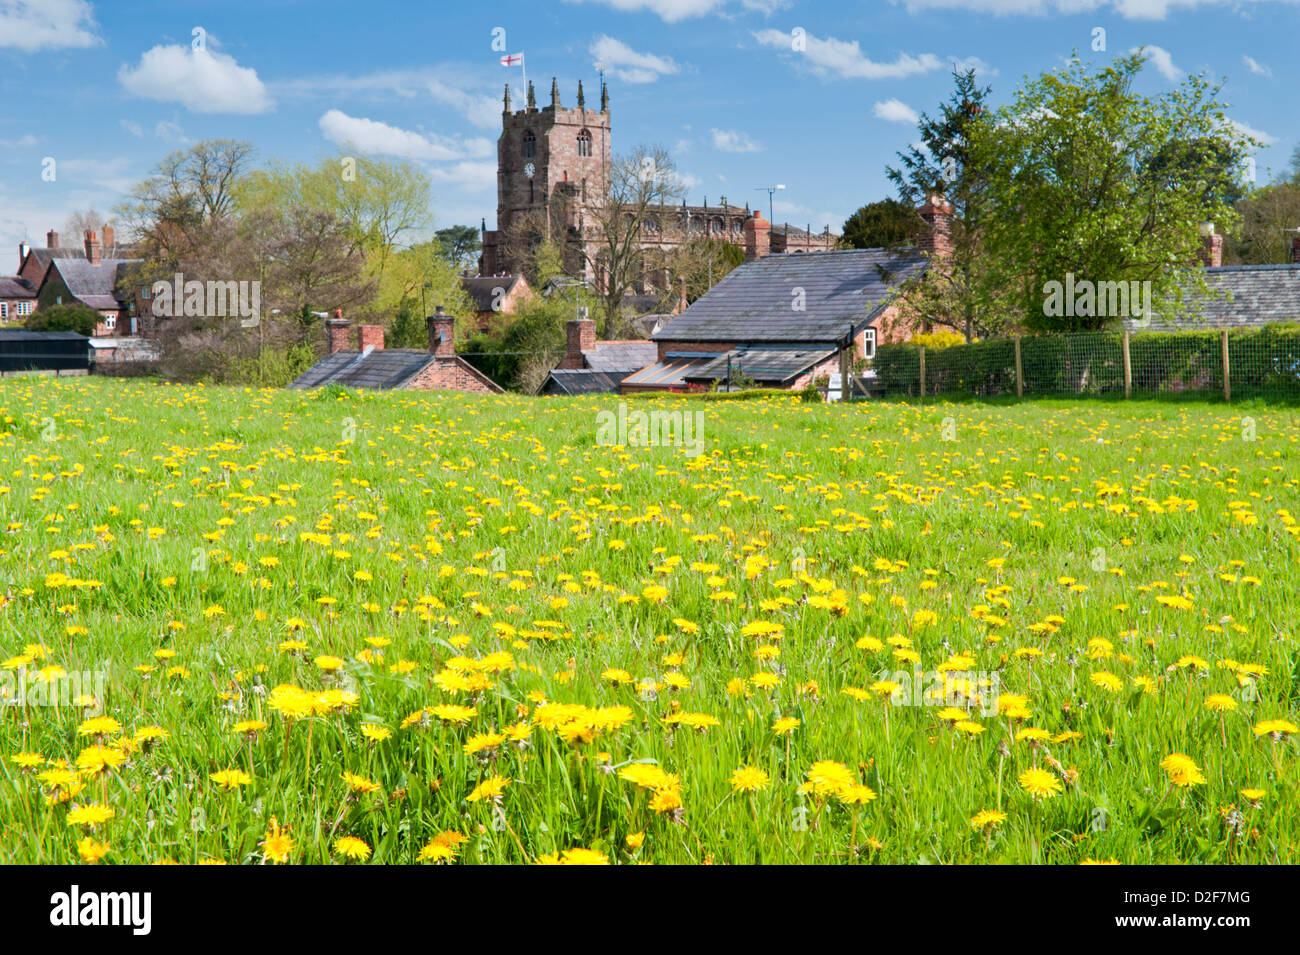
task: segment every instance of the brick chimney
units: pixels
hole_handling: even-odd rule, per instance
[[[59,246],[59,236],[57,232],[53,230],[47,231],[47,249],[57,249]]]
[[[1222,264],[1224,237],[1215,233],[1215,226],[1213,222],[1205,222],[1199,228],[1201,239],[1201,246],[1199,252],[1199,261],[1205,267],[1220,267]]]
[[[19,270],[21,270],[22,266],[30,251],[30,245],[25,241],[19,243]]]
[[[454,332],[454,317],[444,312],[443,306],[439,305],[436,309],[435,314],[428,317],[427,322],[429,341],[429,351],[436,357],[454,357],[455,353]]]
[[[105,251],[112,257],[116,246],[115,237],[115,230],[113,226],[109,225],[105,225],[103,229],[103,246]]]
[[[566,324],[566,352],[558,368],[578,370],[586,367],[586,361],[583,353],[594,349],[596,344],[596,325],[593,319],[571,319]]]
[[[678,307],[676,314],[683,312],[688,308],[687,291],[687,285],[685,277],[680,278],[680,293]]]
[[[341,309],[335,309],[333,316],[325,322],[328,346],[328,351],[331,355],[348,349],[349,341],[350,321],[343,318]]]
[[[101,262],[101,245],[96,233],[92,230],[86,230],[85,234],[84,243],[87,261],[91,266],[98,266]]]
[[[750,218],[746,219],[742,228],[744,240],[745,259],[749,261],[766,256],[770,253],[771,223],[762,219],[760,210],[754,210]]]
[[[363,352],[368,348],[375,350],[382,350],[385,346],[385,326],[373,324],[359,325],[359,347]]]
[[[918,239],[918,249],[933,256],[946,257],[951,255],[953,251],[952,229],[954,216],[954,209],[939,192],[932,192],[927,196],[926,203],[917,210],[925,225]]]
[[[1291,246],[1291,261],[1295,264],[1300,264],[1300,229],[1296,229],[1296,235],[1292,237]]]

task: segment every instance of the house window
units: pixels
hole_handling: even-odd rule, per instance
[[[530,130],[524,132],[523,143],[523,156],[526,158],[533,158],[536,154],[536,135]]]
[[[9,316],[9,302],[0,302],[0,319],[7,319]]]
[[[876,342],[876,328],[868,328],[864,330],[863,341],[862,357],[866,359],[873,359],[875,356]]]
[[[104,327],[109,330],[114,330],[116,326],[116,315],[105,314],[103,315],[104,321]]]
[[[28,302],[19,302],[17,305],[17,313],[19,317],[24,317],[30,315],[32,311],[32,303]]]
[[[152,295],[152,290],[150,286],[140,287],[139,297],[143,301],[147,301],[151,299]]]
[[[578,134],[577,143],[579,157],[591,157],[592,136],[588,130],[584,129]]]

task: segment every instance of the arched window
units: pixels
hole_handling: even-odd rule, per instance
[[[523,141],[523,156],[526,158],[533,158],[536,154],[536,136],[530,129],[524,132]]]
[[[711,222],[710,232],[713,234],[723,234],[725,231],[725,221],[720,217],[714,217]]]
[[[644,220],[644,227],[646,232],[651,233],[660,233],[660,226],[658,220],[655,218],[651,217]]]
[[[592,138],[590,133],[587,129],[583,129],[578,135],[577,139],[578,157],[591,157]]]

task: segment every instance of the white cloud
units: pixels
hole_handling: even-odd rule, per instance
[[[158,122],[155,127],[154,133],[155,137],[169,142],[174,141],[182,144],[191,142],[193,141],[186,137],[181,126],[175,122],[163,120]]]
[[[961,58],[951,58],[950,63],[953,70],[959,72],[974,71],[977,77],[993,77],[999,74],[998,70],[991,67],[978,56],[969,56]]]
[[[1257,129],[1246,123],[1229,118],[1228,122],[1235,130],[1244,135],[1252,137],[1263,143],[1265,147],[1278,143],[1278,137]]]
[[[33,134],[27,133],[16,139],[0,139],[0,148],[9,149],[30,147],[36,145],[40,140]]]
[[[121,128],[133,136],[141,139],[144,135],[142,127],[138,123],[125,119],[120,119],[119,124]]]
[[[1180,82],[1187,74],[1173,63],[1171,55],[1168,51],[1158,46],[1148,45],[1143,48],[1133,48],[1128,52],[1135,53],[1141,50],[1165,79],[1172,83]]]
[[[641,84],[654,82],[662,76],[678,73],[681,68],[671,58],[636,51],[621,41],[606,35],[600,35],[590,44],[589,53],[616,77],[628,83]]]
[[[432,182],[451,185],[462,191],[478,192],[495,191],[497,183],[497,168],[495,162],[465,160],[446,166],[432,167],[428,169]]]
[[[466,139],[428,136],[366,118],[350,116],[337,109],[331,109],[320,117],[319,126],[325,138],[339,145],[349,145],[365,153],[388,155],[415,160],[455,160],[481,158],[491,155],[492,145],[483,138]]]
[[[879,101],[874,104],[873,113],[876,117],[887,121],[903,123],[909,125],[914,125],[920,120],[917,112],[897,98],[893,98],[883,101]]]
[[[751,139],[748,135],[742,131],[717,129],[711,129],[713,148],[726,152],[742,153],[759,151],[763,148]]]
[[[864,56],[857,41],[844,41],[832,37],[820,38],[807,34],[803,37],[805,49],[795,57],[807,60],[814,74],[823,75],[831,74],[848,79],[870,79],[903,78],[942,69],[944,63],[936,56],[927,52],[918,56],[902,53],[891,63],[876,62]],[[774,29],[766,29],[752,34],[760,44],[779,50],[793,51],[792,37],[790,33]]]
[[[1272,70],[1267,66],[1260,63],[1248,55],[1243,55],[1243,62],[1252,74],[1265,76],[1271,78],[1273,75]]]
[[[702,181],[699,177],[689,173],[680,172],[676,172],[675,176],[678,186],[687,193],[693,192],[702,185]]]
[[[767,17],[778,11],[788,8],[793,5],[793,0],[741,0],[742,6],[747,9],[762,13]]]
[[[1111,7],[1121,17],[1133,20],[1164,20],[1170,11],[1179,9],[1192,10],[1204,6],[1248,5],[1253,2],[1273,2],[1271,0],[1176,0],[903,0],[908,12],[923,10],[958,10],[996,15],[1028,15],[1043,16],[1053,13],[1068,15],[1092,12]],[[1298,0],[1276,0],[1285,3],[1294,3]]]
[[[493,129],[500,127],[503,104],[501,100],[495,97],[475,93],[451,86],[436,79],[432,79],[428,82],[427,87],[434,100],[450,107],[477,127]]]
[[[194,113],[258,114],[270,110],[274,104],[254,69],[240,66],[232,56],[207,49],[195,50],[187,46],[159,45],[144,53],[135,69],[124,65],[118,72],[118,79],[126,90],[140,97],[163,102],[178,102]]]
[[[659,16],[665,22],[673,23],[686,19],[702,16],[722,7],[727,0],[565,0],[570,3],[597,2],[622,12],[649,12]]]
[[[0,48],[14,48],[27,52],[48,49],[82,48],[97,45],[103,42],[97,34],[91,4],[85,0],[0,0]]]

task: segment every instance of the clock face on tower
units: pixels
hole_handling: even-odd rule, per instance
[[[535,166],[533,162],[527,162],[524,167],[524,171],[526,176],[531,179],[535,174]]]

